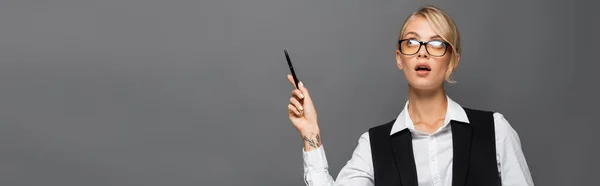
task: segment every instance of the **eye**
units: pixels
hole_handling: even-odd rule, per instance
[[[428,44],[429,45],[432,47],[437,48],[443,48],[445,47],[445,43],[441,41],[433,40],[434,41],[429,41]]]
[[[410,46],[420,46],[420,42],[414,39],[410,39],[407,41],[407,45]]]

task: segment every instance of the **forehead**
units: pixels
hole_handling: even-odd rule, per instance
[[[404,37],[403,35],[404,38],[407,34],[410,35],[418,36],[420,38],[430,38],[438,35],[433,29],[428,21],[424,18],[420,16],[416,16],[409,20],[408,20],[405,31],[404,32]],[[408,34],[409,33],[416,33],[416,35],[414,34]]]

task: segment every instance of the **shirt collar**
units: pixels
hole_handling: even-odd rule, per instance
[[[469,123],[469,121],[465,111],[459,104],[455,102],[446,95],[447,99],[447,109],[444,122],[444,126],[440,127],[442,128],[446,127],[451,120],[460,121],[460,122]],[[408,100],[403,109],[395,121],[393,125],[391,130],[390,135],[392,135],[407,128],[414,131],[415,129],[414,125],[408,113]]]

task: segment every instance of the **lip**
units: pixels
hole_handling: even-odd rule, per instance
[[[417,76],[422,77],[428,76],[427,75],[431,72],[429,71],[425,71],[421,70],[423,71],[416,71]]]
[[[432,70],[429,64],[425,62],[419,62],[421,63],[417,63],[415,66],[414,70],[417,70],[417,67],[421,66],[425,66],[426,67],[431,71]]]
[[[413,69],[415,70],[417,75],[421,77],[427,76],[431,71],[432,69],[427,63],[423,62],[416,64],[415,68]],[[418,70],[416,69],[420,66],[423,66],[428,67],[426,68],[430,70]]]

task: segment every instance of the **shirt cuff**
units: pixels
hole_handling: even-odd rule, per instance
[[[304,174],[312,172],[319,171],[327,170],[328,166],[328,164],[323,145],[322,145],[318,148],[314,149],[307,152],[302,149],[304,164]]]

